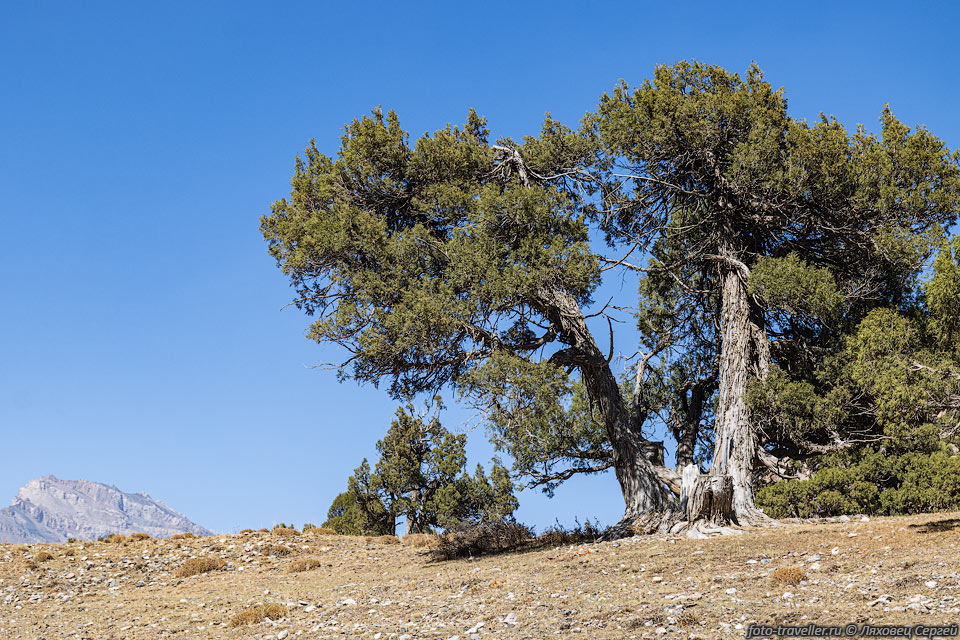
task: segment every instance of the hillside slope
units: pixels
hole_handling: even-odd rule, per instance
[[[0,545],[0,638],[64,637],[119,639],[142,638],[319,638],[358,637],[382,640],[505,638],[745,638],[748,624],[939,624],[960,620],[960,516],[940,514],[815,525],[789,525],[707,540],[638,537],[617,542],[558,547],[469,560],[433,561],[422,550],[363,537],[257,532],[205,538],[62,544]],[[231,628],[232,618],[259,605],[280,605],[269,621],[247,613],[252,622]],[[175,574],[190,558],[207,558],[214,570],[180,579]],[[798,584],[782,582],[783,568],[794,568]]]

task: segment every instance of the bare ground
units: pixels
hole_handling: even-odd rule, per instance
[[[950,624],[960,620],[960,513],[818,524],[790,524],[704,540],[660,536],[533,550],[476,559],[434,561],[420,548],[365,538],[307,534],[287,535],[259,532],[196,539],[19,545],[0,545],[0,639],[260,638],[264,639],[356,637],[383,640],[502,638],[744,638],[748,624]],[[276,603],[287,608],[283,618],[229,627],[232,618],[255,606]],[[221,558],[223,567],[182,579],[174,575],[188,558]]]

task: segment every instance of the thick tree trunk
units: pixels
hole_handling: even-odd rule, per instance
[[[636,522],[644,530],[666,530],[679,519],[679,512],[673,495],[661,481],[653,466],[644,455],[644,440],[639,432],[631,428],[630,414],[614,375],[605,356],[596,343],[575,300],[566,293],[551,290],[540,293],[544,313],[559,329],[564,342],[571,346],[554,355],[553,362],[564,365],[575,365],[580,369],[588,397],[601,416],[612,447],[613,466],[621,489],[625,505],[624,518],[614,528],[614,535],[626,535]]]
[[[414,489],[409,492],[409,499],[413,505],[418,505],[418,507],[410,509],[406,515],[406,535],[423,533],[424,528],[418,516],[423,509],[419,507],[420,499],[420,491]]]
[[[751,373],[766,370],[766,363],[760,364],[753,358],[757,351],[757,326],[752,321],[745,279],[739,271],[728,267],[723,275],[722,285],[721,332],[721,349],[718,382],[719,386],[719,400],[715,424],[715,440],[714,457],[710,475],[731,477],[733,486],[732,505],[732,520],[739,525],[769,524],[772,520],[755,507],[753,488],[753,471],[757,440],[755,431],[750,421],[745,396]]]
[[[680,398],[681,414],[675,417],[674,435],[677,440],[676,467],[678,473],[694,462],[695,447],[701,421],[706,392],[706,386],[702,381],[691,386],[689,393],[684,389]]]

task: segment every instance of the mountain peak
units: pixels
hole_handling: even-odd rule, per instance
[[[112,533],[125,534],[143,532],[155,537],[167,537],[176,533],[189,532],[199,535],[213,535],[213,532],[194,523],[162,502],[151,498],[146,492],[124,493],[115,486],[84,480],[67,480],[48,475],[30,480],[21,488],[9,507],[0,509],[0,543],[61,542],[70,537],[78,539],[94,539]]]

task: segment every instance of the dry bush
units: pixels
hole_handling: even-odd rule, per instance
[[[318,557],[312,556],[308,556],[306,557],[300,558],[290,563],[289,570],[292,572],[302,572],[317,568],[323,565],[322,561]]]
[[[287,615],[287,609],[281,605],[272,603],[254,607],[232,617],[229,623],[229,627],[237,627],[249,624],[257,624],[268,618],[274,621],[281,619]]]
[[[298,552],[300,550],[284,545],[266,545],[261,549],[261,553],[266,556],[273,555],[277,557],[284,557]]]
[[[298,535],[298,530],[286,527],[278,527],[271,530],[270,534],[280,537],[292,537]]]
[[[508,521],[495,521],[483,523],[471,523],[450,531],[438,537],[437,544],[431,554],[438,559],[444,559],[500,553],[516,549],[527,544],[532,538],[532,533],[529,528],[519,523]]]
[[[340,535],[336,530],[326,527],[314,527],[308,531],[313,535]]]
[[[397,536],[388,534],[386,535],[382,535],[375,538],[374,537],[374,541],[384,544],[399,544],[400,540]]]
[[[171,540],[176,540],[189,539],[196,538],[196,535],[191,532],[185,532],[183,533],[176,534],[170,537]]]
[[[771,572],[770,577],[775,582],[790,585],[796,585],[807,578],[807,574],[803,569],[795,567],[781,567]]]
[[[62,552],[62,555],[67,556],[74,556],[76,552],[75,551],[74,549],[70,548],[66,549]]]
[[[55,557],[52,554],[46,551],[42,551],[35,555],[34,559],[38,562],[43,562],[51,560]]]
[[[107,543],[114,543],[119,544],[127,541],[127,537],[121,534],[114,533],[100,538],[100,541]]]
[[[207,557],[193,558],[186,560],[182,566],[173,574],[177,577],[186,577],[203,573],[223,568],[226,564],[221,558]]]
[[[151,535],[141,532],[137,532],[139,533],[134,533],[129,536],[129,541],[139,541],[151,539]]]
[[[245,528],[245,529],[240,530],[239,533],[242,534],[254,533],[254,530],[249,528]]]
[[[38,564],[37,563],[33,558],[25,562],[25,566],[28,570],[29,569],[33,570],[38,568]]]
[[[536,547],[551,547],[592,543],[596,542],[602,533],[598,526],[587,520],[584,524],[580,524],[578,520],[573,528],[565,528],[558,522],[553,526],[537,537],[534,543]]]
[[[425,548],[432,548],[438,544],[438,536],[431,534],[409,534],[404,536],[401,541],[403,545],[418,549]]]

